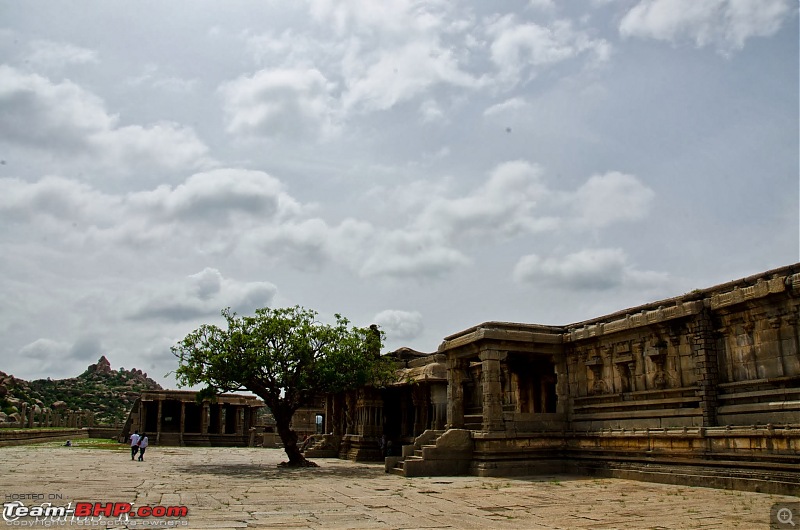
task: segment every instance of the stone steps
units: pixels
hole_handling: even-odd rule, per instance
[[[394,466],[386,471],[389,473],[406,477],[413,476],[435,476],[464,474],[473,450],[469,432],[462,429],[442,432],[434,431],[427,431],[417,438],[412,446],[404,446],[403,450],[404,458],[396,462]]]

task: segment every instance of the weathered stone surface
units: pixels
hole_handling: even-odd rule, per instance
[[[539,528],[768,528],[770,508],[775,502],[798,502],[796,497],[720,490],[616,479],[550,474],[522,478],[460,477],[407,479],[384,473],[383,464],[358,464],[342,460],[321,460],[315,469],[279,469],[276,464],[286,458],[282,451],[273,449],[177,448],[149,448],[144,462],[131,462],[126,446],[117,451],[83,449],[79,441],[72,447],[3,447],[3,471],[0,475],[0,490],[8,492],[64,494],[63,504],[72,501],[101,502],[129,502],[137,506],[188,506],[187,527],[215,529],[250,528],[362,528],[376,530],[406,528],[534,529]],[[107,525],[111,528],[125,528],[125,525]]]
[[[449,429],[435,440],[435,448],[450,453],[457,452],[472,451],[473,445],[470,431],[461,429]]]

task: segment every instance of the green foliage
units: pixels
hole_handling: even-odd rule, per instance
[[[261,397],[274,412],[291,414],[299,407],[313,404],[320,394],[345,390],[369,384],[380,386],[389,380],[393,371],[391,361],[380,356],[383,335],[376,327],[368,328],[351,327],[347,319],[337,314],[335,325],[318,323],[315,311],[296,306],[289,308],[261,308],[252,316],[239,316],[227,309],[221,312],[227,323],[227,329],[205,324],[188,335],[171,349],[179,361],[176,377],[180,386],[206,385],[210,389],[222,391],[248,390]]]

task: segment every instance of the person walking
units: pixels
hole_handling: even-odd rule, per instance
[[[145,453],[145,451],[149,444],[148,436],[143,432],[140,437],[138,442],[139,448],[139,454],[138,461],[143,461],[143,457]]]
[[[131,456],[131,460],[135,460],[134,459],[136,455],[139,450],[139,445],[140,435],[138,434],[138,430],[135,430],[133,434],[130,437]]]

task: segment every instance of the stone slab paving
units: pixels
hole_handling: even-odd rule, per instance
[[[145,462],[131,461],[127,449],[111,450],[48,446],[0,447],[0,492],[7,501],[29,494],[60,498],[52,501],[53,506],[63,506],[70,502],[129,502],[135,506],[188,506],[188,516],[182,521],[171,520],[197,529],[488,529],[743,528],[769,528],[770,506],[777,502],[799,502],[796,497],[667,485],[623,480],[560,476],[512,478],[444,477],[406,478],[385,474],[381,464],[361,464],[333,459],[318,459],[319,468],[289,469],[276,467],[286,457],[281,450],[253,448],[201,448],[149,447]],[[167,520],[135,519],[92,526],[114,528],[166,527]],[[28,507],[42,501],[21,500]]]

